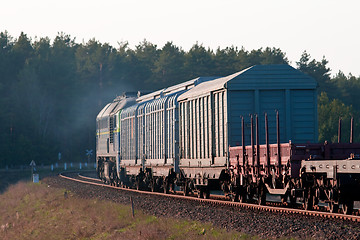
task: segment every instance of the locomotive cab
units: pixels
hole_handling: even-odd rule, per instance
[[[96,159],[97,173],[99,178],[105,182],[112,183],[117,176],[117,165],[119,152],[120,132],[120,127],[119,116],[122,110],[123,109],[135,103],[137,95],[136,93],[124,93],[123,95],[118,97],[114,99],[112,103],[108,103],[99,113],[96,119]]]

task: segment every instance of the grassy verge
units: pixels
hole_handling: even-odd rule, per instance
[[[9,186],[20,181],[32,181],[31,168],[26,168],[28,169],[0,169],[0,194],[6,190]],[[54,168],[52,172],[50,166],[46,166],[44,167],[37,167],[37,171],[33,173],[35,173],[39,174],[40,179],[41,179],[48,176],[55,175],[59,174],[59,173],[64,171],[64,168]],[[79,171],[78,164],[74,165],[74,167],[68,167],[67,170],[70,171]],[[95,171],[95,169],[91,166],[87,166],[89,167],[84,167],[81,169],[86,171],[91,170]]]
[[[204,224],[198,222],[164,218],[159,218],[144,214],[140,211],[135,211],[135,218],[132,217],[130,206],[116,204],[112,202],[87,199],[79,199],[70,192],[65,193],[65,190],[48,188],[46,184],[39,184],[20,182],[15,185],[10,186],[4,193],[0,195],[0,235],[2,239],[122,239],[250,239],[249,236],[236,232],[228,232],[225,230],[213,227],[211,224]]]

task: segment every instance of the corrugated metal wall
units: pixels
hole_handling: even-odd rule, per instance
[[[292,129],[291,135],[293,136],[294,142],[304,143],[307,142],[313,138],[317,140],[317,134],[316,136],[317,128],[317,114],[316,95],[313,90],[291,90],[291,115]]]
[[[180,103],[180,115],[181,129],[180,133],[181,141],[181,154],[183,159],[210,159],[211,164],[215,164],[214,160],[219,157],[222,158],[226,156],[227,148],[227,103],[225,91],[220,91],[189,100]]]
[[[121,159],[127,160],[131,160],[136,159],[137,139],[137,119],[135,116],[138,105],[137,105],[130,107],[123,110],[120,115],[121,126],[120,133],[120,155]]]
[[[214,119],[214,128],[215,132],[214,137],[214,146],[215,156],[213,157],[222,157],[226,156],[227,134],[226,135],[227,129],[227,108],[225,91],[221,91],[213,93]]]
[[[228,100],[230,109],[229,114],[229,128],[232,128],[230,133],[232,137],[230,141],[230,145],[233,146],[237,145],[241,145],[241,121],[240,116],[243,116],[244,118],[246,128],[250,128],[250,118],[249,113],[254,113],[255,105],[255,100],[254,91],[241,91],[241,94],[233,91],[229,91],[228,94]],[[245,139],[250,139],[250,130],[245,132]]]
[[[269,138],[269,143],[277,143],[276,126],[276,110],[279,110],[280,130],[280,142],[287,142],[290,140],[295,143],[312,142],[317,142],[317,137],[316,133],[317,127],[317,120],[316,115],[317,109],[316,93],[315,89],[309,90],[293,89],[273,89],[275,90],[228,91],[230,104],[229,109],[229,116],[231,120],[231,124],[229,129],[230,139],[230,146],[242,145],[241,130],[241,121],[240,116],[243,116],[245,120],[245,145],[251,145],[250,141],[251,127],[249,114],[258,114],[259,118],[259,130],[260,144],[265,144],[265,120],[264,113],[268,114]],[[254,122],[254,132],[255,130],[255,120]]]
[[[179,146],[177,144],[179,140],[178,132],[179,130],[178,121],[178,111],[176,99],[177,95],[173,95],[167,99],[166,106],[166,135],[165,133],[166,139],[166,145],[165,143],[166,149],[165,148],[166,154],[166,159],[175,159],[175,157],[178,151],[174,150],[176,149],[174,148]]]
[[[286,134],[285,115],[286,117],[285,104],[286,101],[285,96],[285,90],[261,90],[259,93],[260,100],[259,101],[260,105],[259,114],[259,121],[260,129],[259,133],[261,143],[265,143],[265,112],[268,116],[269,142],[272,143],[277,143],[276,122],[276,110],[279,111],[280,129],[280,138],[281,142],[289,141],[285,138]]]
[[[137,134],[138,132],[137,141],[137,158],[140,159],[144,158],[145,150],[145,134],[144,130],[145,122],[145,108],[146,104],[142,104],[138,107],[137,112]]]
[[[147,159],[165,159],[164,155],[165,153],[165,146],[166,136],[164,130],[166,126],[165,111],[165,105],[166,97],[163,97],[148,103],[145,107],[145,140],[146,138],[145,145],[145,151]]]
[[[174,164],[179,155],[179,149],[178,145],[179,141],[179,112],[177,98],[179,94],[172,94],[167,96],[161,97],[153,100],[149,100],[130,107],[123,110],[120,115],[120,155],[122,160],[136,160],[136,164],[141,164],[143,157],[147,165],[152,164]]]

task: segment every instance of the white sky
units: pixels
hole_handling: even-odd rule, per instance
[[[255,49],[269,47],[279,48],[284,52],[294,67],[305,49],[314,58],[319,61],[325,56],[334,75],[341,69],[347,76],[350,72],[358,78],[360,74],[360,0],[354,0],[249,0],[245,1],[239,0],[184,0],[180,1],[162,0],[104,0],[100,1],[88,0],[4,0],[0,6],[0,31],[7,31],[16,39],[22,31],[32,38],[48,36],[52,41],[59,31],[69,34],[79,43],[94,38],[102,43],[106,42],[117,48],[120,41],[128,41],[132,48],[144,39],[155,44],[160,48],[168,41],[172,41],[175,45],[187,51],[197,42],[214,50],[232,45],[244,48],[249,51]]]

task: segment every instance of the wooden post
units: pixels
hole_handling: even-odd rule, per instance
[[[131,206],[132,214],[133,219],[135,217],[134,212],[134,208],[133,199],[130,195]]]

